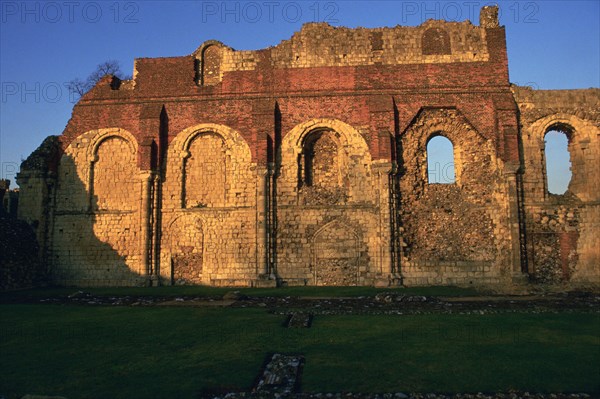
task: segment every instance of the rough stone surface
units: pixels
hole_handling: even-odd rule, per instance
[[[253,390],[254,393],[271,395],[271,397],[285,397],[297,391],[299,387],[299,379],[304,361],[304,357],[299,355],[286,355],[275,353],[270,359],[266,365]]]
[[[282,327],[311,327],[313,318],[321,315],[344,314],[383,314],[400,316],[410,314],[470,314],[479,315],[501,313],[561,313],[578,312],[600,313],[600,295],[596,293],[575,291],[556,293],[535,293],[524,295],[498,295],[467,297],[435,297],[407,295],[396,292],[383,292],[374,296],[344,298],[260,297],[246,296],[237,291],[230,292],[222,297],[178,296],[117,296],[95,295],[82,291],[76,291],[69,295],[55,296],[44,298],[36,296],[21,295],[5,298],[5,303],[28,303],[71,304],[95,306],[184,306],[192,307],[223,306],[242,308],[262,308],[271,313],[282,316]]]
[[[525,398],[532,399],[578,399],[591,398],[590,394],[582,393],[540,393],[516,392],[498,393],[475,393],[453,394],[421,393],[412,393],[406,394],[401,392],[391,393],[370,393],[370,394],[346,392],[342,393],[302,393],[292,394],[279,397],[290,399],[521,399]],[[254,393],[247,393],[231,393],[223,395],[207,395],[203,399],[239,399],[243,398],[264,399],[270,399],[274,397],[268,394]]]
[[[600,233],[600,175],[597,171],[600,166],[600,145],[598,140],[600,132],[600,94],[598,90],[558,90],[538,91],[523,87],[512,87],[521,113],[520,123],[524,157],[523,190],[529,273],[538,281],[600,281],[600,249],[597,244]],[[567,135],[572,176],[566,192],[561,195],[548,193],[545,153],[545,134],[550,131],[557,131]]]
[[[599,230],[599,89],[544,91],[510,86],[504,27],[498,25],[498,8],[483,7],[479,25],[429,20],[417,27],[351,29],[312,22],[276,46],[257,51],[237,51],[217,41],[207,41],[189,56],[135,60],[133,79],[114,85],[112,76],[105,77],[74,106],[73,116],[60,136],[49,138],[24,162],[18,178],[21,189],[19,215],[35,229],[40,259],[50,270],[53,283],[67,285],[209,284],[218,286],[451,284],[456,285],[512,284],[528,277],[543,283],[600,283]],[[569,137],[573,176],[568,192],[560,197],[547,194],[543,136],[551,129],[563,131]],[[434,136],[444,136],[453,144],[455,183],[429,184],[427,144]]]

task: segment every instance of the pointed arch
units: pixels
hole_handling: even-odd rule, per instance
[[[414,174],[423,184],[428,182],[428,153],[427,149],[429,142],[433,137],[442,136],[449,140],[452,145],[454,177],[454,182],[459,186],[466,184],[477,184],[476,176],[481,168],[482,163],[492,172],[498,160],[493,142],[482,135],[457,108],[422,108],[415,116],[410,124],[400,137],[403,149],[404,169],[408,173]]]

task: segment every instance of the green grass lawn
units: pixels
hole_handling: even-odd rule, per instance
[[[264,309],[133,307],[104,307],[41,305],[0,305],[0,395],[17,398],[26,393],[63,395],[69,398],[193,398],[202,392],[250,389],[268,353],[277,352],[306,355],[302,386],[304,392],[394,392],[398,391],[445,392],[505,391],[511,389],[545,392],[575,391],[600,392],[600,316],[588,313],[536,314],[375,316],[316,316],[311,329],[286,329],[281,326],[285,317],[268,314]]]

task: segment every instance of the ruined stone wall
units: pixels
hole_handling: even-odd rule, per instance
[[[250,285],[252,280],[257,278],[257,227],[260,222],[257,218],[257,184],[262,175],[257,173],[256,163],[252,162],[250,150],[247,143],[237,131],[222,125],[210,124],[200,124],[188,128],[178,133],[170,144],[165,161],[166,166],[162,200],[162,223],[160,263],[160,276],[167,282],[178,284],[200,283],[216,285]]]
[[[277,254],[277,273],[287,284],[332,285],[372,284],[378,279],[387,279],[390,273],[389,254],[388,191],[386,187],[391,166],[390,162],[373,162],[366,141],[355,128],[338,120],[322,118],[300,123],[284,135],[281,147],[281,161],[276,180],[277,222],[276,242]],[[284,112],[291,105],[284,102],[281,107]]]
[[[35,230],[24,221],[17,219],[5,214],[0,214],[0,291],[34,287],[43,285],[47,283],[47,275],[45,267],[38,256],[39,247],[36,239]]]
[[[18,190],[10,190],[10,181],[6,179],[0,179],[0,226],[0,291],[33,287],[45,284],[47,275],[44,265],[39,256],[39,247],[35,229],[25,221],[16,219],[16,205],[18,198]]]
[[[295,33],[291,39],[283,41],[278,45],[267,50],[272,67],[279,69],[300,68],[311,68],[329,66],[349,66],[423,64],[465,62],[484,62],[490,60],[490,48],[487,35],[487,28],[498,28],[498,9],[493,7],[483,7],[480,16],[480,26],[473,26],[470,21],[459,22],[448,22],[437,20],[429,20],[417,27],[375,28],[371,29],[361,28],[351,29],[343,27],[334,27],[324,23],[310,23],[303,26],[300,32]],[[198,83],[211,86],[221,81],[227,72],[256,70],[261,67],[261,51],[236,51],[217,41],[211,40],[200,46],[193,54],[198,62]]]
[[[430,20],[417,27],[403,27],[367,29],[363,28],[353,29],[331,26],[325,23],[313,23],[304,25],[301,31],[295,34],[291,38],[270,49],[271,64],[276,68],[309,68],[329,66],[388,65],[430,63],[465,62],[488,61],[489,55],[486,40],[486,29],[473,25],[469,22],[455,23],[448,23],[441,21]],[[221,74],[220,79],[227,72],[253,70],[259,67],[259,55],[254,51],[235,51],[217,42],[210,42],[198,49],[195,53],[202,62],[206,71],[214,77],[214,72]],[[208,53],[215,52],[221,49],[221,69],[214,69],[213,59],[206,59]],[[212,83],[212,77],[205,82]]]
[[[54,209],[53,199],[56,178],[55,171],[58,160],[59,146],[59,140],[57,136],[49,136],[43,142],[21,165],[21,171],[17,177],[20,188],[19,206],[17,212],[18,218],[28,223],[34,230],[38,245],[37,257],[42,264],[46,264],[48,260],[48,249],[50,241],[49,235],[52,227],[52,216]]]
[[[17,213],[19,196],[19,189],[10,189],[10,180],[6,179],[0,179],[0,215],[15,218],[17,217]]]
[[[506,195],[507,185],[502,175],[503,163],[497,158],[493,142],[480,135],[456,109],[423,110],[400,138],[399,166],[400,170],[400,220],[402,232],[402,274],[407,284],[448,284],[499,283],[502,279],[510,276],[511,258],[511,236],[509,228],[509,206]],[[427,142],[437,135],[445,137],[453,144],[455,183],[428,183],[427,156]]]
[[[598,247],[598,238],[600,230],[600,175],[598,171],[600,167],[600,89],[576,90],[534,90],[523,87],[512,87],[519,107],[523,153],[523,188],[526,212],[526,231],[530,274],[541,282],[600,282],[600,251]],[[548,193],[545,151],[545,134],[552,130],[562,132],[567,136],[572,176],[566,193],[559,195]]]
[[[142,177],[136,161],[138,151],[137,140],[128,132],[121,129],[102,129],[84,133],[69,145],[60,159],[55,197],[55,206],[53,226],[51,233],[51,257],[50,262],[54,283],[66,285],[126,285],[139,284],[143,266],[140,261],[140,245],[141,237],[140,205]]]
[[[569,278],[585,280],[596,276],[592,265],[597,256],[592,239],[598,230],[594,165],[598,158],[597,117],[589,107],[591,92],[573,102],[581,105],[572,117],[543,122],[531,109],[555,109],[538,94],[510,90],[504,28],[498,26],[497,7],[483,7],[480,25],[428,21],[418,27],[363,29],[334,28],[325,24],[308,24],[290,39],[268,49],[238,52],[216,41],[206,41],[190,56],[136,60],[131,82],[105,77],[75,105],[71,120],[48,154],[31,156],[20,173],[25,219],[42,226],[36,231],[55,282],[62,284],[115,285],[136,284],[291,285],[483,284],[509,282],[544,257],[567,266]],[[571,187],[578,205],[565,196],[556,208],[535,168],[541,164],[538,138],[546,123],[569,127],[577,168]],[[453,144],[456,183],[445,185],[427,182],[427,142],[436,135],[446,136]],[[531,202],[539,193],[545,202]],[[519,126],[519,108],[524,122]]]

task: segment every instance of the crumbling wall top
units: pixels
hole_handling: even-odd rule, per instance
[[[37,149],[24,160],[21,164],[20,171],[35,171],[42,172],[55,171],[57,166],[60,149],[60,142],[58,136],[48,136]]]
[[[485,6],[481,8],[480,15],[480,27],[485,28],[495,28],[499,27],[499,19],[498,17],[499,9],[497,5],[495,6]]]
[[[538,90],[525,86],[512,85],[511,87],[516,99],[517,103],[535,103],[536,106],[545,108],[558,107],[566,107],[570,108],[585,107],[600,107],[600,89],[596,88],[559,90]]]
[[[536,90],[530,87],[525,87],[513,85],[511,87],[516,101],[519,107],[522,121],[526,123],[531,122],[545,116],[552,114],[564,113],[573,115],[590,121],[600,126],[600,89],[596,88],[563,90]]]

